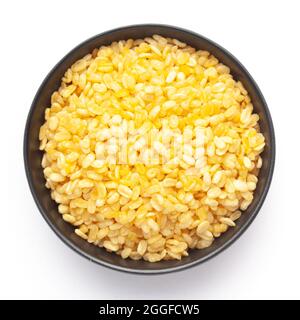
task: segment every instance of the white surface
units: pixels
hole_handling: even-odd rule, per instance
[[[197,299],[270,298],[300,298],[299,286],[300,252],[299,248],[300,212],[298,203],[299,195],[299,121],[300,55],[299,34],[300,26],[298,1],[166,1],[27,1],[2,1],[0,5],[1,57],[0,74],[1,102],[0,132],[1,150],[0,165],[1,171],[0,294],[0,298],[117,299],[193,298]],[[103,268],[82,258],[62,243],[43,220],[34,203],[25,178],[22,153],[23,133],[26,117],[34,95],[43,79],[56,62],[77,44],[89,37],[106,30],[124,25],[147,22],[173,24],[193,30],[208,37],[227,48],[245,65],[259,85],[267,101],[273,117],[277,141],[277,157],[273,182],[262,210],[247,232],[232,246],[217,257],[202,265],[183,272],[151,277],[125,274]]]

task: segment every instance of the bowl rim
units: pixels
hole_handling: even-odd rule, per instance
[[[264,202],[270,187],[274,171],[276,150],[275,139],[275,135],[273,123],[270,112],[265,99],[257,84],[251,75],[240,61],[226,49],[215,42],[193,31],[172,25],[164,24],[148,23],[150,24],[138,24],[128,25],[112,29],[98,34],[83,41],[62,57],[48,73],[39,87],[36,93],[28,113],[24,132],[23,147],[23,158],[26,175],[30,190],[34,200],[41,214],[49,226],[64,243],[80,255],[97,264],[111,269],[128,273],[144,275],[154,275],[167,273],[181,271],[208,261],[232,245],[247,229],[256,217]],[[46,212],[43,208],[40,202],[33,184],[32,176],[29,168],[28,157],[28,152],[29,130],[32,117],[38,97],[42,94],[45,84],[55,71],[66,59],[80,48],[86,45],[90,42],[102,36],[132,28],[156,28],[154,27],[165,28],[170,30],[179,31],[190,34],[207,42],[216,47],[231,59],[236,65],[249,79],[263,104],[270,130],[270,153],[271,155],[269,160],[267,176],[264,187],[260,195],[257,204],[249,214],[249,218],[245,223],[241,225],[240,230],[229,239],[217,248],[206,255],[194,261],[182,265],[160,269],[141,269],[125,267],[106,262],[94,257],[74,244],[64,235],[60,231],[50,220]]]

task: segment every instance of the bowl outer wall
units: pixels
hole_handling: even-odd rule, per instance
[[[24,161],[26,174],[32,195],[43,217],[55,233],[70,247],[78,253],[96,263],[116,270],[142,274],[156,274],[182,270],[208,260],[227,248],[246,230],[258,213],[266,197],[272,178],[275,161],[275,138],[272,120],[267,104],[259,88],[245,67],[228,51],[212,41],[194,32],[173,26],[152,24],[136,25],[123,27],[105,32],[95,36],[78,45],[59,61],[46,77],[37,92],[30,109],[27,119],[24,136]],[[219,238],[215,240],[211,247],[200,250],[190,250],[189,256],[184,258],[180,261],[175,260],[152,263],[144,261],[125,260],[115,254],[109,253],[103,249],[88,243],[74,234],[74,228],[63,220],[57,210],[57,206],[50,196],[50,192],[45,186],[45,181],[40,163],[41,163],[42,153],[39,149],[39,142],[38,138],[39,128],[44,123],[44,112],[46,107],[50,105],[50,99],[52,92],[58,89],[64,72],[77,60],[101,45],[108,45],[114,41],[132,38],[143,38],[155,34],[178,39],[198,49],[207,50],[230,68],[235,80],[240,80],[247,90],[252,100],[255,112],[259,114],[261,131],[266,139],[266,147],[262,154],[263,162],[254,196],[254,200],[238,221],[235,228],[231,228]]]

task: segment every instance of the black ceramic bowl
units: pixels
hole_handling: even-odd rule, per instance
[[[49,73],[41,85],[33,101],[26,124],[24,140],[24,157],[26,174],[33,197],[42,215],[53,230],[67,245],[86,258],[99,264],[113,269],[135,273],[151,274],[164,273],[181,270],[201,263],[215,256],[235,241],[247,228],[260,210],[268,191],[272,179],[275,157],[275,137],[271,117],[266,103],[256,83],[241,63],[226,50],[215,43],[193,32],[179,28],[165,25],[134,25],[105,32],[87,40],[79,45],[66,55]],[[237,226],[230,229],[219,238],[215,240],[211,247],[201,250],[191,250],[189,256],[184,258],[180,261],[162,261],[155,263],[151,263],[143,261],[124,260],[119,256],[113,253],[109,253],[103,249],[90,244],[74,234],[74,228],[63,220],[57,210],[57,204],[51,199],[49,190],[45,188],[45,181],[41,165],[42,152],[39,151],[39,143],[38,136],[40,127],[44,121],[44,112],[46,107],[50,105],[50,97],[52,92],[58,89],[63,74],[74,62],[102,45],[108,45],[114,41],[131,38],[143,38],[154,34],[159,34],[166,37],[176,38],[198,49],[207,50],[229,67],[235,79],[243,83],[251,98],[256,112],[260,117],[261,130],[266,139],[266,146],[262,155],[263,163],[259,176],[259,180],[253,202],[237,222]]]

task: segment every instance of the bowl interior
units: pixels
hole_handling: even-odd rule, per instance
[[[29,114],[25,132],[24,145],[24,152],[25,166],[30,187],[35,200],[43,216],[60,238],[75,250],[89,259],[112,268],[125,271],[148,273],[168,272],[182,269],[197,263],[202,262],[213,256],[222,250],[235,240],[247,227],[254,218],[262,205],[270,184],[273,170],[275,153],[275,143],[271,118],[265,102],[257,86],[245,68],[227,51],[211,41],[192,32],[170,26],[158,25],[139,25],[126,27],[110,31],[91,38],[78,46],[63,58],[50,72],[39,89],[34,100]],[[57,210],[57,204],[51,199],[49,190],[45,186],[45,181],[41,165],[42,152],[39,151],[39,143],[38,136],[40,127],[44,121],[44,111],[50,104],[50,99],[52,92],[58,89],[63,74],[74,62],[101,45],[107,45],[114,41],[131,38],[135,39],[153,35],[158,34],[167,37],[176,38],[189,44],[197,49],[202,49],[210,52],[230,68],[235,80],[239,80],[243,83],[251,98],[254,106],[255,112],[259,114],[261,130],[266,139],[266,146],[262,155],[263,163],[259,176],[259,180],[253,202],[237,222],[237,226],[230,229],[213,243],[211,247],[201,250],[191,250],[189,256],[184,258],[180,261],[164,261],[153,263],[142,261],[124,260],[115,254],[109,253],[102,249],[86,242],[74,234],[74,228],[63,220]]]

